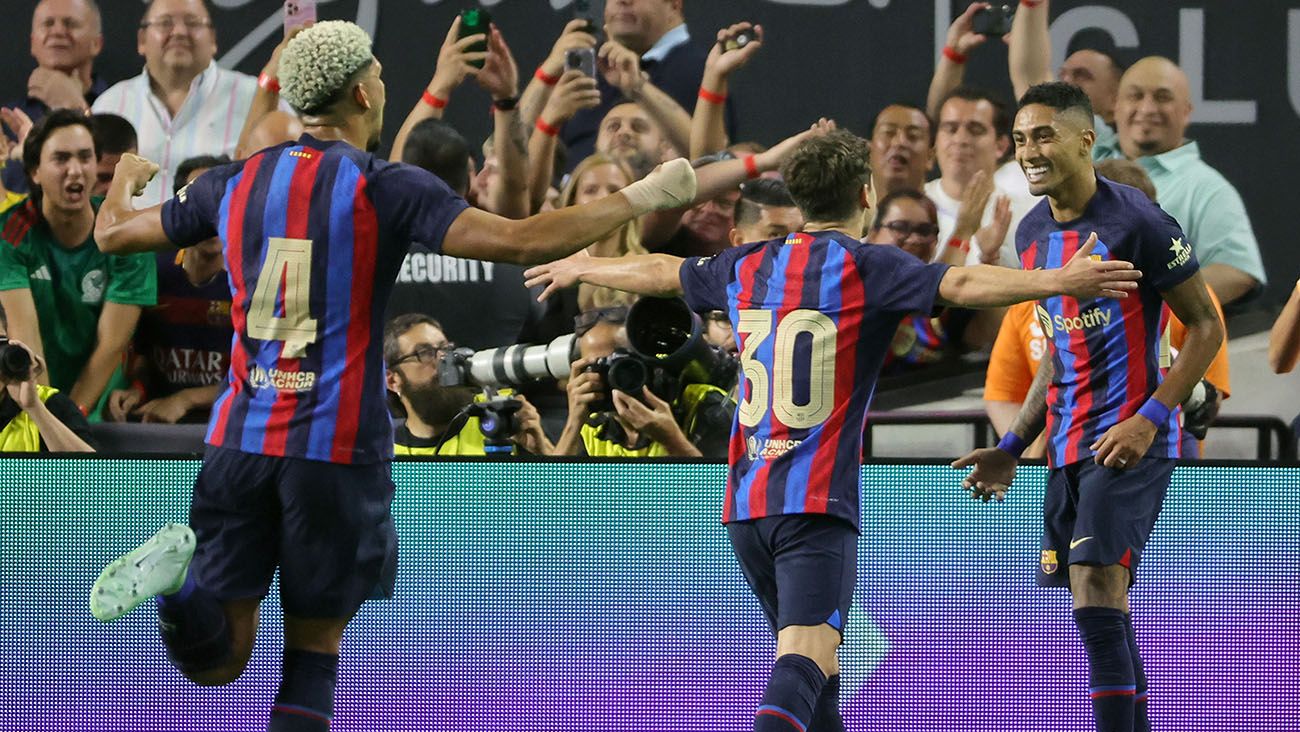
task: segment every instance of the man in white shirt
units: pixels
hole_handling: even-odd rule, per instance
[[[952,238],[962,197],[971,181],[979,171],[992,178],[998,169],[998,163],[1010,146],[1010,116],[1004,104],[989,93],[972,87],[961,86],[949,93],[940,105],[937,126],[936,151],[941,177],[926,184],[925,193],[936,205],[940,227],[939,240],[942,247]],[[1035,197],[995,185],[994,195],[990,196],[980,225],[991,224],[999,195],[1010,199],[1011,223],[996,256],[981,256],[990,243],[972,242],[968,244],[968,264],[988,263],[1018,268],[1014,244],[1014,232],[1020,220],[1036,202]]]
[[[170,196],[173,188],[171,176],[179,161],[202,154],[233,155],[258,82],[251,76],[219,67],[213,60],[217,50],[215,30],[203,0],[152,0],[137,32],[137,51],[146,59],[142,74],[112,86],[94,102],[93,112],[118,114],[131,122],[138,134],[140,155],[159,164],[160,171],[145,189],[141,205],[157,205]]]

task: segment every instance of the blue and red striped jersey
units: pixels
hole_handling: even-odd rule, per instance
[[[393,450],[392,425],[387,409],[382,343],[384,310],[403,257],[412,241],[438,252],[448,227],[468,205],[433,174],[411,166],[387,163],[344,142],[321,141],[305,135],[300,140],[261,151],[248,160],[209,170],[162,207],[165,235],[180,247],[221,236],[232,295],[231,317],[235,331],[226,388],[214,406],[207,435],[208,444],[259,454],[358,464],[390,459]]]
[[[1048,461],[1051,467],[1062,467],[1094,456],[1090,446],[1116,424],[1134,415],[1163,380],[1159,366],[1160,340],[1168,315],[1160,294],[1194,275],[1199,267],[1190,243],[1178,223],[1137,189],[1098,177],[1098,190],[1079,219],[1061,224],[1053,218],[1048,200],[1043,200],[1024,217],[1017,231],[1016,244],[1024,269],[1057,268],[1069,260],[1095,231],[1099,239],[1092,256],[1129,261],[1144,273],[1137,291],[1127,298],[1082,300],[1059,296],[1040,301],[1035,308],[1048,343],[1055,374],[1047,396]],[[1173,459],[1180,456],[1179,409],[1174,410],[1166,424],[1160,425],[1147,456]]]
[[[707,258],[688,258],[681,267],[680,278],[687,303],[696,311],[727,310],[739,345],[743,379],[729,446],[729,471],[723,521],[731,522],[785,514],[815,513],[837,516],[859,527],[859,497],[863,428],[879,371],[900,321],[911,313],[931,310],[947,265],[927,264],[895,247],[865,244],[838,232],[792,233],[787,239],[744,245]]]

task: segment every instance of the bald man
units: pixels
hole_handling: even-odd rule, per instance
[[[1169,59],[1153,56],[1137,61],[1121,78],[1115,116],[1118,136],[1117,145],[1094,147],[1094,160],[1124,157],[1137,161],[1148,173],[1156,187],[1161,206],[1178,220],[1192,242],[1208,283],[1225,305],[1237,301],[1259,289],[1267,282],[1256,238],[1242,200],[1234,185],[1201,159],[1197,143],[1185,137],[1193,109],[1186,74]]]
[[[1137,62],[1120,76],[1113,117],[1117,134],[1113,134],[1105,116],[1107,78],[1118,69],[1106,69],[1101,60],[1114,61],[1098,51],[1080,51],[1071,55],[1061,70],[1060,79],[1082,88],[1094,106],[1094,161],[1123,157],[1139,162],[1156,185],[1160,205],[1178,220],[1194,247],[1207,283],[1225,306],[1259,291],[1267,281],[1258,245],[1240,194],[1220,173],[1201,160],[1197,144],[1184,137],[1193,112],[1186,74],[1169,59],[1151,56]],[[1049,64],[1051,41],[1048,22],[1048,2],[1020,6],[1013,22],[1008,55],[1010,76],[1017,95],[1023,95],[1030,86],[1052,79]]]
[[[1067,57],[1059,71],[1059,79],[1080,87],[1088,96],[1096,115],[1110,125],[1115,124],[1115,108],[1119,86],[1124,70],[1114,58],[1108,54],[1097,50],[1084,48],[1077,51]]]

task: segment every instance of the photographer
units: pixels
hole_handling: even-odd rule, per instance
[[[94,452],[87,440],[89,425],[73,402],[55,389],[37,384],[37,378],[44,369],[43,361],[21,342],[8,340],[6,313],[0,305],[0,453],[31,452]],[[23,362],[22,356],[10,356],[12,349],[20,349],[28,354],[26,378],[14,378],[10,372],[11,361]]]
[[[628,345],[624,328],[628,308],[618,307],[592,311],[581,316],[576,328],[580,357],[572,366],[568,383],[569,415],[562,434],[555,448],[555,454],[634,458],[653,457],[725,457],[734,403],[725,390],[709,384],[688,384],[670,404],[646,386],[638,395],[609,389],[600,373],[600,361]],[[600,406],[612,407],[597,412]]]
[[[476,390],[471,387],[444,387],[439,382],[439,360],[455,346],[448,341],[439,323],[431,317],[407,313],[388,322],[384,335],[384,353],[387,366],[387,385],[406,417],[406,422],[395,430],[395,454],[400,455],[486,455],[488,444],[479,418],[468,414],[468,409],[476,400]],[[510,438],[515,445],[514,454],[550,455],[555,448],[542,431],[540,417],[535,408],[522,396],[512,396],[522,404],[513,416],[517,428]]]

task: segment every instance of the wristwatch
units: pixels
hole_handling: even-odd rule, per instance
[[[492,104],[495,109],[501,111],[512,111],[516,109],[520,98],[519,96],[510,97],[501,99],[493,99]]]

